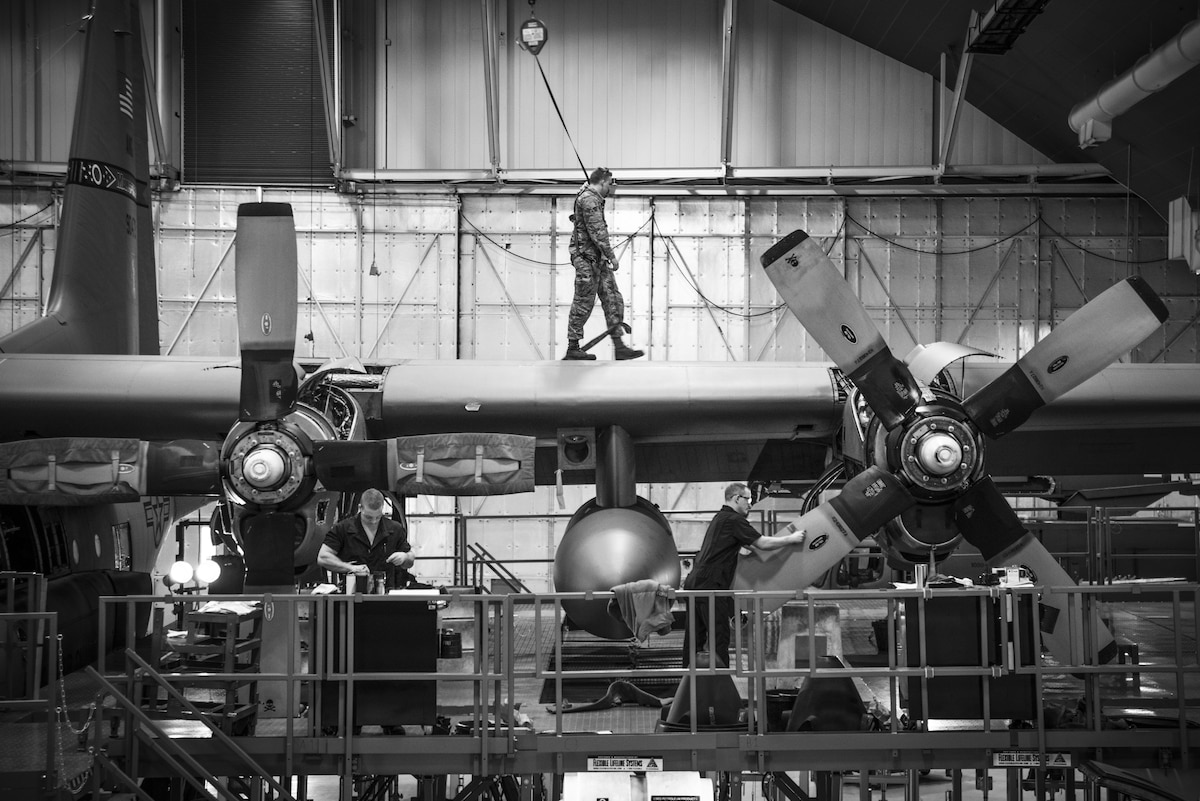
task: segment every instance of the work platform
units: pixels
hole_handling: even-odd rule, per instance
[[[257,681],[261,703],[251,733],[228,738],[218,721],[144,714],[133,688],[156,667],[132,652],[94,672],[69,676],[65,693],[73,721],[81,721],[104,681],[113,687],[85,741],[100,776],[179,776],[181,763],[170,756],[176,745],[210,776],[343,777],[348,795],[351,777],[364,775],[553,776],[590,769],[599,756],[645,756],[666,770],[762,775],[799,771],[967,771],[1024,764],[1042,757],[1080,767],[1094,761],[1131,769],[1200,767],[1200,667],[1197,662],[1196,584],[1169,583],[1079,588],[1071,591],[1072,661],[1059,664],[1041,652],[1036,587],[800,592],[779,614],[760,613],[770,594],[734,593],[742,624],[735,630],[733,666],[682,668],[682,630],[641,643],[604,641],[565,627],[560,602],[583,594],[447,595],[410,601],[381,596],[138,597],[106,600],[105,614],[127,621],[130,603],[167,605],[222,601],[258,602],[264,611],[266,639],[277,638],[271,669],[205,674],[206,682]],[[671,700],[681,678],[692,684],[681,702],[703,710],[707,681],[731,683],[744,706],[734,719],[709,728],[690,715],[685,726],[666,726],[664,710],[628,702],[598,711],[562,712],[559,701],[595,701],[614,680],[634,681],[654,698]],[[778,696],[806,683],[851,680],[875,730],[778,731]],[[1029,718],[1002,718],[988,713],[990,691],[979,695],[986,717],[935,719],[912,707],[915,686],[937,701],[939,680],[966,677],[981,687],[1015,680],[1026,683],[1036,703]],[[996,608],[1027,609],[1002,621],[968,664],[921,664],[915,655],[936,653],[939,641],[923,641],[925,615],[948,600],[978,606],[981,622]],[[371,608],[378,643],[433,637],[421,647],[436,648],[449,631],[460,635],[461,655],[443,649],[432,670],[364,672],[353,649],[352,609]],[[371,718],[357,736],[349,698],[366,686],[433,690],[425,720],[404,719],[407,736],[386,736]],[[1087,622],[1093,605],[1118,639],[1123,661],[1100,666],[1089,654],[1097,634]],[[379,611],[411,604],[427,618],[421,635],[407,627],[381,631]],[[183,686],[197,677],[167,670],[151,681]],[[332,691],[336,697],[333,725],[313,696]],[[0,743],[12,740],[37,722],[0,727]],[[680,591],[677,595],[701,603],[721,593]],[[825,668],[822,653],[841,658],[846,667]],[[193,686],[181,695],[202,703],[205,689]],[[607,604],[609,593],[595,593],[591,600]],[[82,757],[68,737],[72,761]],[[349,628],[329,625],[341,616]]]

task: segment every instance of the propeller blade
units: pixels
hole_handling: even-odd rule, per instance
[[[307,526],[305,518],[297,514],[285,513],[250,513],[241,518],[238,525],[241,535],[241,542],[245,558],[246,571],[245,582],[247,592],[253,592],[251,588],[282,587],[294,586],[296,573],[293,557],[294,550],[303,541]]]
[[[139,501],[145,495],[220,495],[219,443],[183,440],[166,443],[153,443],[127,438],[84,438],[80,437],[27,440],[0,444],[0,504],[76,506]]]
[[[1166,306],[1142,278],[1133,276],[1111,287],[1069,317],[997,379],[969,397],[963,405],[967,413],[987,436],[997,438],[1017,428],[1038,408],[1051,402],[1101,371],[1124,353],[1136,347],[1168,318]]]
[[[787,547],[771,551],[752,550],[752,556],[739,557],[732,585],[734,590],[793,591],[805,589],[838,563],[865,538],[875,533],[887,522],[911,507],[915,501],[897,477],[874,465],[848,481],[837,496],[794,521],[780,533],[787,534],[802,530],[806,532],[805,542],[797,547]],[[764,600],[763,611],[772,611],[782,606],[787,598]]]
[[[1023,565],[1034,574],[1034,583],[1042,585],[1040,630],[1041,640],[1058,661],[1064,664],[1081,664],[1083,655],[1072,648],[1072,643],[1090,642],[1091,650],[1098,663],[1107,663],[1115,657],[1117,650],[1113,636],[1100,620],[1098,611],[1092,610],[1090,623],[1083,632],[1072,630],[1068,614],[1069,596],[1054,589],[1075,586],[1075,582],[1033,534],[1027,531],[991,478],[986,477],[968,488],[956,502],[956,521],[966,541],[979,549],[988,567]]]
[[[893,355],[863,305],[816,242],[801,230],[796,230],[770,248],[760,259],[766,273],[792,312],[828,355],[856,386],[887,429],[895,428],[915,407],[921,396],[920,388],[907,367]]]
[[[297,306],[297,245],[291,205],[283,203],[245,203],[238,208],[236,271],[237,313],[242,368],[239,419],[246,422],[274,420],[286,415],[296,401],[298,378],[293,362],[295,346]]]
[[[452,495],[457,496],[507,494],[532,491],[534,487],[534,468],[535,438],[508,434],[460,433],[413,436],[371,441],[328,441],[315,443],[313,457],[318,478],[327,489],[350,492],[372,488],[386,489],[404,495]]]

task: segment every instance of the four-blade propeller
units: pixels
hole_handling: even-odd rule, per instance
[[[791,311],[855,386],[886,431],[877,436],[878,446],[867,448],[876,464],[867,470],[883,469],[890,480],[899,477],[920,499],[943,508],[950,502],[959,533],[981,552],[989,566],[1018,563],[1027,566],[1044,586],[1042,636],[1051,653],[1070,659],[1067,620],[1067,595],[1060,590],[1075,584],[1049,552],[1024,526],[983,470],[983,436],[995,439],[1017,428],[1038,409],[1086,381],[1148,337],[1167,317],[1166,307],[1144,281],[1136,276],[1114,285],[1066,320],[1000,377],[962,402],[925,392],[905,364],[892,354],[860,301],[819,246],[802,231],[795,231],[770,248],[761,259],[764,269]],[[850,513],[866,518],[890,500],[853,491],[845,505]],[[1087,628],[1098,633],[1093,650],[1103,662],[1115,655],[1113,637],[1095,618]],[[829,553],[818,559],[795,559],[810,582],[836,562]],[[846,537],[837,550],[847,553],[858,541]],[[772,582],[761,580],[743,585],[759,588]],[[793,524],[802,528],[807,517]]]
[[[29,440],[0,444],[0,503],[72,505],[133,501],[144,495],[224,495],[257,515],[252,528],[280,528],[279,540],[293,540],[295,511],[320,491],[351,492],[373,487],[403,494],[482,495],[532,491],[535,439],[516,435],[439,433],[382,440],[365,440],[365,426],[351,427],[348,435],[339,434],[322,411],[305,405],[295,354],[298,279],[296,233],[291,205],[283,203],[250,203],[239,206],[236,245],[237,316],[241,357],[239,413],[223,443],[186,441],[162,443],[128,439],[74,438]],[[287,520],[272,518],[283,511]]]

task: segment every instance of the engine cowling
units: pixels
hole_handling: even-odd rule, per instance
[[[673,587],[679,587],[681,570],[678,551],[665,516],[647,500],[639,497],[632,507],[600,507],[594,498],[583,504],[571,519],[555,555],[553,578],[556,592],[608,591],[619,584],[646,579]],[[607,600],[567,600],[562,606],[572,622],[594,635],[611,639],[622,639],[634,636],[625,624],[607,613]]]

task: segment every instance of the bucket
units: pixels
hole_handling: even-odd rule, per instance
[[[766,691],[767,732],[778,732],[786,730],[787,719],[795,703],[798,693],[798,689],[772,689]]]
[[[440,629],[439,646],[439,658],[446,659],[462,659],[462,646],[461,633],[449,628]]]

